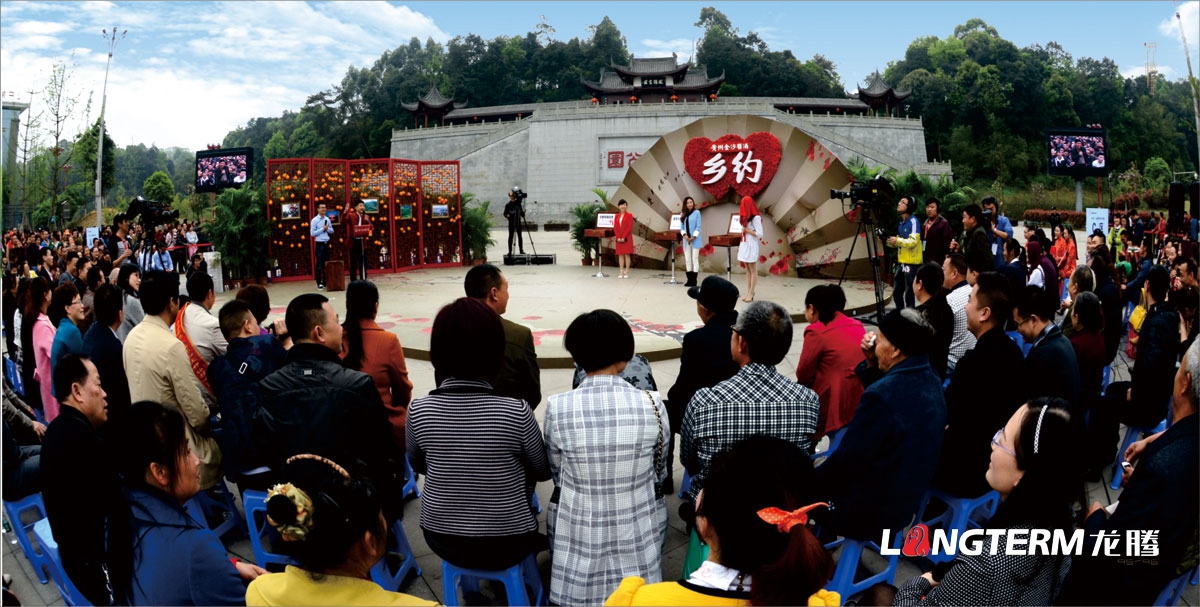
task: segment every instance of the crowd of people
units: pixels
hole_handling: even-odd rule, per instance
[[[377,325],[380,290],[366,279],[349,283],[342,312],[320,293],[301,294],[287,303],[284,318],[267,324],[272,302],[265,287],[247,286],[217,310],[212,276],[200,269],[187,273],[184,297],[176,269],[137,264],[128,222],[119,217],[105,251],[113,267],[94,268],[64,241],[61,268],[54,248],[32,273],[8,256],[4,298],[7,353],[20,367],[24,399],[5,385],[4,499],[41,492],[67,575],[92,604],[427,604],[371,583],[369,570],[385,555],[388,532],[402,516],[408,468],[422,477],[419,527],[433,553],[460,568],[502,570],[550,550],[549,601],[555,604],[837,604],[847,598],[825,590],[836,566],[824,544],[837,537],[873,541],[909,526],[933,490],[968,499],[996,491],[1001,502],[986,529],[1088,529],[1084,556],[1013,556],[985,547],[895,587],[872,588],[858,604],[1149,604],[1170,579],[1196,565],[1200,378],[1195,240],[1171,237],[1151,259],[1141,243],[1114,252],[1107,234],[1089,234],[1081,263],[1070,226],[1028,230],[1024,247],[991,197],[963,211],[964,234],[955,236],[936,199],[926,200],[924,222],[914,217],[920,202],[910,197],[900,202],[901,228],[886,244],[900,249],[895,305],[871,330],[846,313],[846,295],[832,283],[807,290],[802,307],[806,325],[794,377],[780,372],[793,344],[793,316],[780,303],[757,300],[738,306],[739,288],[715,275],[688,288],[702,326],[684,336],[678,377],[663,398],[623,316],[602,308],[575,317],[562,336],[577,371],[573,390],[547,397],[541,424],[533,414],[544,399],[531,331],[506,319],[510,284],[501,269],[484,263],[467,271],[461,297],[437,311],[429,341],[436,386],[413,386],[398,337]],[[276,574],[227,556],[219,538],[183,507],[201,492],[218,499],[235,487],[264,491],[275,545],[297,563]],[[676,451],[689,487],[679,512],[689,535],[688,559],[678,581],[664,580],[662,559]],[[1092,552],[1098,535],[1156,529],[1159,557],[1131,563]],[[1087,504],[1085,485],[1121,455],[1128,463],[1118,504]],[[534,486],[551,481],[546,535],[539,528]],[[1120,424],[1147,435],[1117,455]],[[1131,361],[1128,381],[1117,381],[1114,361],[1124,348]],[[827,436],[831,446],[817,466],[811,456]],[[1114,259],[1129,260],[1135,271],[1122,277]]]

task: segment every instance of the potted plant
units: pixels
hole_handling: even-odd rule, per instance
[[[570,228],[571,239],[573,247],[582,253],[582,264],[586,266],[592,265],[592,255],[598,244],[598,239],[584,236],[585,230],[595,228],[596,213],[607,211],[607,205],[595,202],[590,203],[583,203],[576,205],[569,210],[573,218]]]
[[[482,201],[476,205],[468,206],[474,201],[474,195],[470,193],[462,193],[462,236],[463,248],[466,253],[463,259],[463,265],[479,265],[486,262],[487,248],[496,244],[491,235],[491,231],[494,225],[494,219],[489,211],[490,201]]]
[[[269,230],[264,207],[265,188],[255,188],[248,184],[240,188],[225,190],[217,199],[214,219],[206,225],[206,232],[215,250],[222,254],[223,264],[228,270],[231,279],[230,288],[235,289],[242,285],[251,283],[261,263],[267,256],[267,243],[269,239]]]

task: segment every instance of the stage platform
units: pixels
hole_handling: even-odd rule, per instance
[[[670,271],[631,269],[631,279],[617,279],[615,267],[604,266],[604,278],[593,277],[598,268],[582,266],[579,253],[571,248],[568,233],[536,233],[537,253],[555,255],[559,263],[554,265],[522,266],[499,265],[505,251],[495,246],[489,249],[489,259],[501,267],[510,282],[510,298],[506,318],[532,329],[540,365],[544,368],[571,368],[572,361],[562,342],[565,329],[578,314],[597,308],[610,308],[628,319],[634,330],[636,351],[654,362],[679,357],[683,335],[700,325],[694,301],[687,296],[681,259],[675,274],[679,285],[663,284],[670,279]],[[408,358],[427,361],[433,320],[440,307],[463,295],[463,279],[469,267],[414,270],[409,272],[371,276],[382,294],[377,323],[398,336]],[[827,281],[797,278],[793,276],[759,276],[757,299],[774,301],[786,307],[796,323],[803,323],[804,297],[807,289]],[[287,302],[301,293],[317,292],[315,283],[304,281],[271,284],[268,288],[272,303],[272,318],[282,318]],[[849,310],[870,314],[874,305],[870,282],[845,282]],[[345,292],[324,292],[340,315],[345,315]],[[745,275],[735,268],[732,281],[744,290]],[[218,295],[216,308],[234,296],[230,291]],[[493,237],[499,244],[506,239],[507,232],[493,231]],[[532,246],[526,238],[526,253],[532,253]]]

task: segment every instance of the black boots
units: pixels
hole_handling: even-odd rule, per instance
[[[698,272],[685,272],[687,280],[684,286],[688,287],[697,286]]]

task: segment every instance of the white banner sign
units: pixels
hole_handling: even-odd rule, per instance
[[[1109,223],[1109,210],[1100,208],[1089,208],[1085,210],[1086,216],[1085,225],[1086,233],[1085,237],[1098,230],[1103,234],[1107,234]]]

